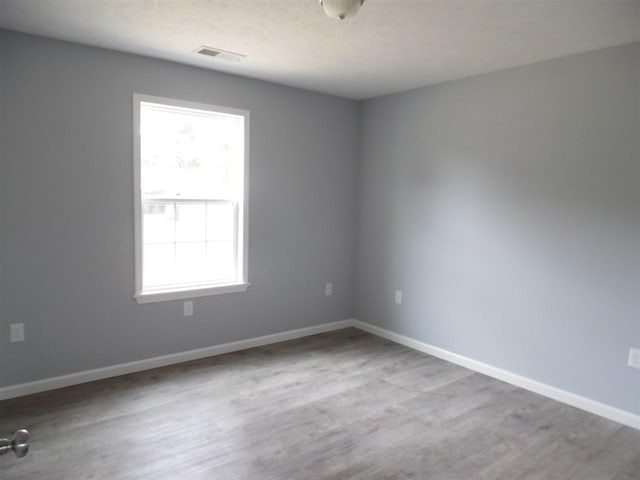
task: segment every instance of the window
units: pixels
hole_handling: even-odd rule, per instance
[[[136,298],[139,303],[184,298],[247,290],[247,181],[249,112],[246,111],[135,94],[134,99],[134,161],[136,269]]]

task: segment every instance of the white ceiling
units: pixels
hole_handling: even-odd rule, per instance
[[[355,99],[361,99],[601,48],[640,40],[640,0],[367,0],[356,17],[341,22],[325,17],[317,0],[0,0],[0,27],[13,30],[170,60]],[[244,54],[246,58],[235,64],[195,54],[193,50],[202,44]]]

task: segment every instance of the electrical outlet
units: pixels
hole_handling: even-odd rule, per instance
[[[327,296],[331,296],[333,291],[333,284],[331,283],[326,283],[325,288],[325,295]]]
[[[193,301],[185,301],[183,305],[183,316],[186,317],[193,316],[194,309],[193,308]]]
[[[398,304],[402,304],[402,298],[403,296],[402,291],[395,291],[395,303]]]
[[[25,339],[25,334],[24,323],[17,324],[10,324],[10,343],[23,342]]]
[[[640,369],[640,349],[634,348],[630,348],[629,353],[628,362],[628,366],[631,367],[635,368]]]

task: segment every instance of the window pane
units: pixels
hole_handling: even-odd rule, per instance
[[[206,239],[206,226],[205,203],[191,204],[184,204],[176,203],[176,239],[178,242],[189,241],[200,241],[204,242]]]
[[[235,222],[236,210],[235,204],[229,203],[209,203],[207,206],[207,241],[233,241],[234,239],[236,226]]]
[[[207,265],[210,270],[218,272],[219,277],[223,279],[227,278],[232,279],[236,277],[236,265],[235,250],[233,242],[228,241],[226,242],[207,242]]]
[[[174,221],[174,205],[169,203],[157,202],[145,202],[143,206],[144,238],[145,244],[175,242],[175,237],[174,232],[175,228]]]
[[[204,282],[211,279],[212,273],[206,267],[206,246],[205,242],[195,242],[191,243],[176,244],[176,272],[177,274],[176,283],[185,283]]]
[[[244,151],[243,134],[244,125],[241,117],[212,114],[208,115],[186,109],[166,109],[143,105],[141,112],[141,137],[142,189],[143,196],[171,197],[178,196],[194,198],[236,198],[239,193],[238,188],[242,180],[241,173]]]
[[[149,244],[144,245],[143,254],[144,263],[143,274],[143,279],[145,287],[156,287],[175,283],[175,249],[174,244]]]

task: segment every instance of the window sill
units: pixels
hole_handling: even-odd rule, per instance
[[[236,283],[195,289],[163,291],[147,293],[141,293],[134,296],[135,300],[140,304],[176,300],[215,295],[238,292],[243,292],[247,290],[249,283]]]

